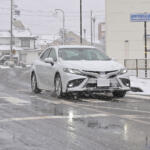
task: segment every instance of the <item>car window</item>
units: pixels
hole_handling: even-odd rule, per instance
[[[97,49],[93,48],[61,48],[63,49],[59,49],[58,55],[60,55],[58,56],[64,60],[75,61],[81,60],[94,61],[110,60],[112,60],[101,51]]]
[[[40,59],[43,60],[45,60],[45,58],[48,58],[50,53],[50,49],[48,49],[41,55]]]
[[[57,61],[57,58],[55,49],[51,49],[49,57],[53,58],[54,61]]]

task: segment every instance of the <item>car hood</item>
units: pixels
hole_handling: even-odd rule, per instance
[[[62,64],[64,68],[69,68],[82,70],[93,71],[108,71],[119,70],[125,67],[122,67],[124,66],[119,63],[112,60],[108,61],[86,61],[82,60],[84,61],[62,61]]]

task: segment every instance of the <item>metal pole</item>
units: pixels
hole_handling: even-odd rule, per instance
[[[93,45],[93,21],[92,23],[93,12],[91,10],[91,45]]]
[[[144,30],[145,44],[145,78],[147,78],[147,22],[145,20],[144,25]]]
[[[61,9],[55,9],[56,14],[59,10],[62,14],[63,16],[63,46],[65,43],[65,12]]]
[[[138,59],[136,59],[136,75],[138,78]]]
[[[95,44],[95,22],[96,20],[94,16],[93,21],[93,40]]]
[[[64,11],[62,11],[63,13],[63,46],[65,43],[65,15]]]
[[[80,44],[82,44],[82,0],[80,0]]]
[[[13,0],[11,0],[11,9],[10,22],[10,36],[11,34],[10,43],[10,60],[12,60],[13,54]]]
[[[86,29],[82,30],[84,31],[84,38],[86,41]]]

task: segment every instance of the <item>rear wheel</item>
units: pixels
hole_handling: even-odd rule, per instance
[[[114,91],[113,94],[114,97],[121,98],[125,97],[126,93],[126,91]]]
[[[61,98],[62,96],[62,84],[60,75],[58,75],[60,74],[56,75],[55,80],[55,93],[58,98]]]
[[[38,88],[37,83],[37,79],[35,73],[33,73],[31,77],[31,86],[32,92],[36,93],[40,93],[42,91]]]

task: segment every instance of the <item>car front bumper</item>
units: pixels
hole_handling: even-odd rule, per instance
[[[130,89],[130,81],[127,73],[123,75],[117,76],[113,78],[109,78],[110,85],[108,86],[98,86],[98,78],[91,78],[79,75],[72,74],[66,73],[65,74],[63,78],[65,79],[63,83],[63,93],[80,92],[99,92],[97,93],[104,92],[122,91],[129,91]]]

